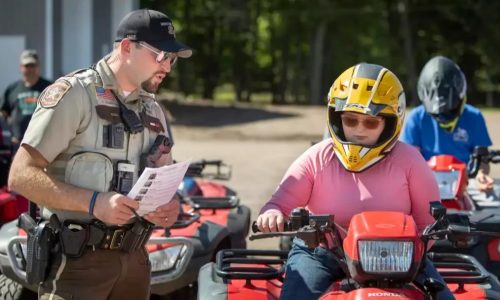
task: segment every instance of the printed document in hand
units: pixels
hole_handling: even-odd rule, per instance
[[[190,161],[181,162],[157,168],[145,168],[145,169],[127,196],[137,201],[139,201],[140,205],[137,212],[140,216],[153,211],[158,207],[171,201],[181,182],[189,166]]]

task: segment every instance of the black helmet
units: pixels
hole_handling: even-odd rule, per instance
[[[445,57],[441,56],[436,56],[428,61],[423,68],[418,80],[418,95],[424,106],[426,111],[436,119],[441,127],[452,132],[462,112],[466,99],[466,88],[467,86],[465,76],[457,64]]]

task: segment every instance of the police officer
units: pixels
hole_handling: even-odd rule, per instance
[[[39,287],[39,298],[44,299],[147,299],[149,295],[150,266],[144,244],[150,233],[139,230],[144,221],[134,216],[133,211],[139,207],[139,203],[125,196],[140,174],[141,158],[160,137],[168,136],[164,114],[153,94],[171,70],[178,57],[187,58],[193,53],[190,49],[177,41],[171,19],[161,12],[145,9],[131,12],[120,23],[112,53],[90,68],[77,71],[60,78],[44,91],[11,168],[9,183],[10,187],[43,207],[44,220],[55,213],[61,225],[59,236],[59,251],[54,255],[46,278]],[[143,216],[148,222],[164,227],[172,225],[178,217],[179,202],[174,200]],[[172,159],[168,150],[154,162],[157,167],[171,163]]]
[[[25,50],[21,53],[20,60],[20,69],[22,77],[21,79],[9,85],[4,92],[3,102],[0,106],[0,108],[6,116],[10,117],[10,122],[12,129],[12,143],[17,147],[25,132],[32,115],[35,110],[38,97],[43,90],[52,83],[40,76],[40,64],[38,55],[36,50]]]

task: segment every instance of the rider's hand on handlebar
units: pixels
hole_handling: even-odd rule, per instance
[[[285,219],[283,213],[278,210],[274,209],[270,209],[261,214],[257,219],[256,223],[260,231],[265,233],[270,232],[283,232],[284,230]]]
[[[476,182],[480,191],[484,192],[488,192],[492,190],[493,188],[494,181],[491,177],[480,170],[477,175],[476,178]]]

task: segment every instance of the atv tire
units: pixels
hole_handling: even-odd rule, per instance
[[[26,288],[17,282],[10,279],[3,274],[0,274],[0,299],[5,300],[34,300],[38,299],[37,294]]]

